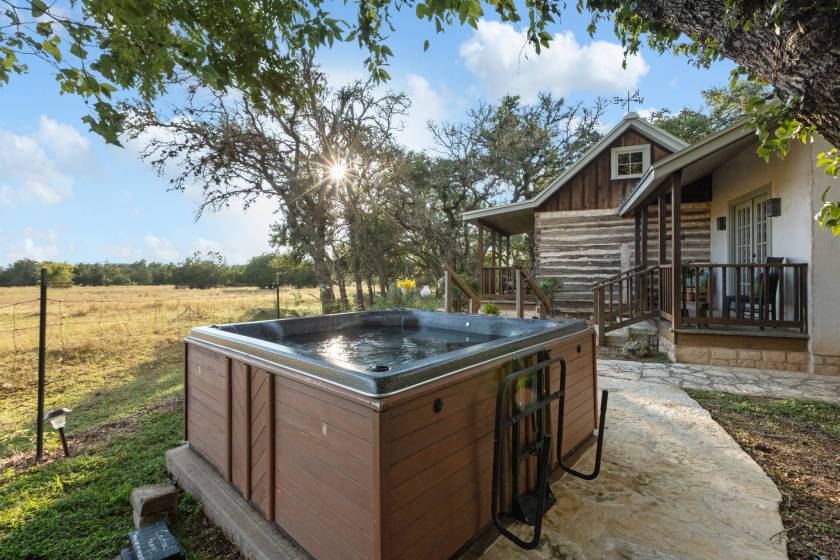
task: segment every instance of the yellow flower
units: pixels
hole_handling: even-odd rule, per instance
[[[416,283],[414,280],[410,279],[404,279],[397,282],[397,287],[403,289],[412,289],[416,287]]]

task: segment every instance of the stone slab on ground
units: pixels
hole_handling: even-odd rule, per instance
[[[776,398],[787,398],[822,401],[840,404],[840,377],[824,376],[764,369],[673,363],[646,363],[631,361],[598,359],[599,377],[675,385],[684,388],[718,391],[735,394]]]
[[[173,485],[164,483],[160,484],[141,486],[132,490],[130,498],[130,502],[135,513],[141,516],[146,516],[157,513],[177,510],[178,502],[179,498],[177,490]]]
[[[538,559],[597,560],[728,560],[734,558],[746,560],[782,560],[787,558],[783,527],[778,510],[781,494],[764,472],[706,412],[682,390],[669,384],[639,382],[613,378],[601,378],[601,387],[611,390],[601,476],[593,482],[565,476],[551,486],[558,502],[546,515],[542,545],[533,551],[524,551],[500,536],[483,554],[484,560]],[[589,471],[594,461],[594,449],[589,449],[577,464],[578,470]],[[522,537],[530,537],[532,528],[516,523],[512,530]]]
[[[241,496],[211,467],[185,444],[166,452],[167,469],[176,479],[181,487],[203,503],[205,516],[215,523],[248,560],[303,560],[311,557],[285,537],[280,530],[252,506]]]

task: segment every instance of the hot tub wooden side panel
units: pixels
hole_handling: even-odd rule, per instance
[[[486,371],[463,377],[462,381],[449,383],[437,390],[424,389],[416,398],[401,399],[382,414],[382,505],[383,513],[382,558],[447,559],[490,523],[490,502],[495,401],[500,379],[511,370],[508,365],[497,365]],[[548,347],[552,356],[565,356],[567,365],[566,423],[564,433],[564,454],[573,450],[589,439],[595,427],[594,401],[596,380],[594,368],[594,336],[590,330],[564,339]],[[558,366],[551,370],[551,389],[559,389],[560,370]],[[439,398],[443,407],[436,413],[434,403]],[[551,417],[556,420],[558,407],[555,403]],[[523,472],[523,486],[529,483]]]
[[[374,468],[374,443],[377,439],[375,413],[370,407],[359,404],[353,395],[345,399],[316,387],[284,376],[282,369],[270,371],[194,344],[187,344],[186,378],[188,437],[189,444],[264,515],[275,522],[302,547],[319,559],[356,559],[379,558],[378,536],[378,470]]]
[[[226,439],[227,414],[226,407],[226,377],[227,359],[223,356],[202,348],[188,345],[187,356],[185,397],[187,433],[189,445],[215,467],[223,475],[227,466]]]

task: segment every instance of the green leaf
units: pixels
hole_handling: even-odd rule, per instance
[[[61,52],[55,43],[59,41],[45,40],[40,46],[42,50],[47,52],[52,55],[56,62],[60,62],[62,58]],[[54,39],[58,39],[58,37],[54,37]]]
[[[31,10],[33,17],[37,18],[42,16],[47,12],[48,8],[47,4],[42,0],[31,0]]]
[[[423,48],[424,52],[428,50],[430,45],[429,41],[428,39],[424,41]]]

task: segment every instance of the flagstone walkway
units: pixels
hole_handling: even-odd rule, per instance
[[[598,372],[600,377],[674,385],[682,388],[711,390],[743,395],[814,400],[836,403],[840,404],[840,376],[813,375],[745,368],[674,363],[646,363],[630,361],[599,359],[598,364]]]
[[[590,482],[566,475],[551,486],[558,502],[546,513],[541,544],[536,550],[524,551],[500,536],[484,552],[480,560],[731,560],[783,560],[787,558],[784,532],[778,508],[782,496],[764,472],[710,416],[707,412],[677,386],[659,381],[653,383],[602,376],[600,386],[610,391],[601,476]],[[587,473],[593,466],[594,449],[589,449],[575,467]],[[533,528],[515,522],[510,529],[521,538],[530,538]],[[623,362],[612,362],[621,373]]]

